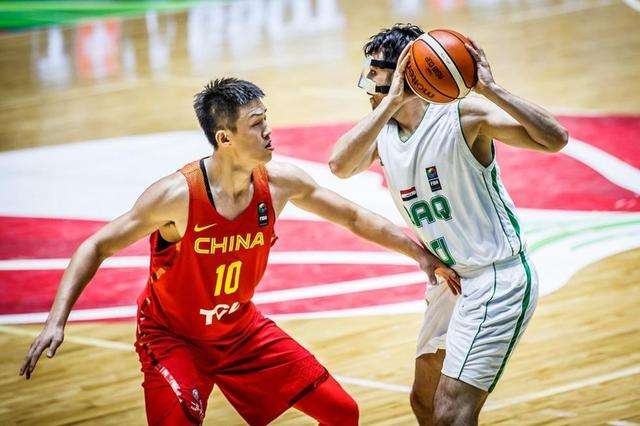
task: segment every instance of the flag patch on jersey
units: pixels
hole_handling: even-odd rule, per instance
[[[435,192],[442,189],[442,188],[438,175],[437,170],[435,166],[431,166],[431,167],[426,168],[427,179],[428,179],[430,187],[432,192]]]
[[[262,202],[258,204],[258,225],[262,227],[268,225],[268,211],[266,203]]]
[[[400,191],[400,194],[403,201],[408,201],[413,199],[417,197],[416,187],[411,187],[411,188],[403,190]]]

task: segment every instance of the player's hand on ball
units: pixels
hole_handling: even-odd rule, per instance
[[[453,294],[457,295],[461,293],[460,279],[456,272],[447,266],[436,257],[429,253],[425,253],[423,260],[419,262],[420,267],[427,275],[430,285],[437,285],[438,281],[436,276],[440,277],[447,285],[449,287]]]
[[[54,356],[57,349],[62,343],[64,338],[64,327],[58,326],[50,326],[47,323],[39,336],[34,340],[29,349],[19,373],[21,375],[25,375],[26,380],[30,378],[43,351],[48,348],[47,355],[50,359]]]
[[[485,93],[495,82],[492,73],[491,69],[484,52],[473,40],[469,39],[470,43],[465,43],[465,46],[475,60],[476,62],[477,78],[477,82],[473,89],[478,93],[481,94]]]
[[[396,68],[394,71],[389,91],[387,96],[390,98],[391,102],[398,106],[402,106],[407,101],[417,97],[411,90],[405,90],[405,78],[404,74],[410,57],[409,52],[413,42],[412,40],[411,42],[407,44],[401,53],[398,59]]]

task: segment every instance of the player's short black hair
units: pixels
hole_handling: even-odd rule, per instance
[[[378,33],[370,37],[369,41],[364,46],[364,51],[365,55],[372,55],[381,52],[385,61],[396,62],[405,46],[410,42],[417,38],[425,32],[418,26],[408,23],[406,24],[398,23],[390,28],[384,28]]]
[[[252,101],[263,97],[264,93],[261,89],[251,82],[235,78],[221,78],[210,82],[204,86],[203,90],[195,95],[193,105],[195,111],[199,122],[207,138],[214,148],[217,148],[217,143],[215,139],[215,134],[218,130],[227,129],[236,132],[236,122],[238,118],[238,112],[240,107]]]

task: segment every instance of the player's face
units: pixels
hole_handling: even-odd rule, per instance
[[[393,74],[393,70],[370,66],[367,77],[375,82],[376,84],[381,86],[390,84]],[[386,95],[381,93],[376,93],[374,94],[369,94],[371,106],[373,110],[380,104],[382,100]],[[381,52],[379,52],[372,55],[373,59],[384,60],[383,56]]]
[[[260,99],[258,99],[245,105],[240,108],[236,125],[236,132],[232,132],[232,138],[233,146],[241,153],[242,157],[260,163],[265,163],[271,160],[273,149],[270,138],[271,130],[267,123],[266,116],[266,108]]]

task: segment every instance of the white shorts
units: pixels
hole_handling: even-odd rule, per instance
[[[461,275],[462,294],[458,297],[453,295],[444,283],[427,290],[427,307],[418,340],[417,356],[442,349],[446,350],[442,374],[462,381],[485,391],[491,392],[503,372],[507,361],[533,314],[538,298],[538,276],[527,255],[522,254]]]

